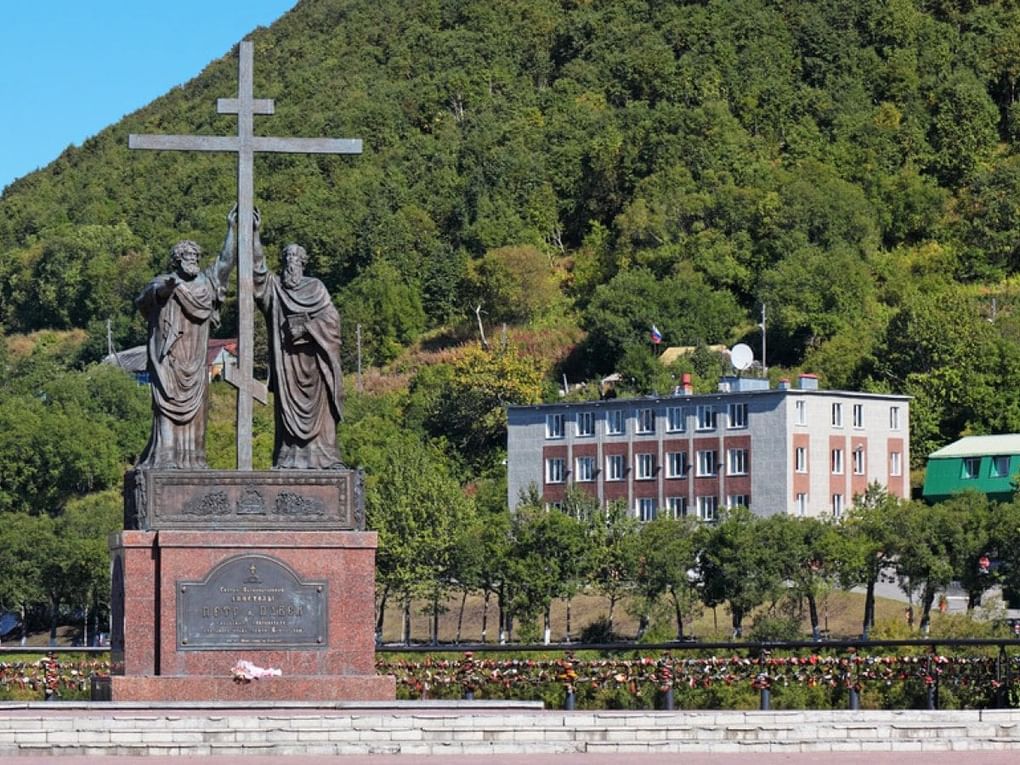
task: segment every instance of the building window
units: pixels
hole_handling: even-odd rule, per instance
[[[625,460],[624,455],[619,454],[606,455],[606,480],[613,481],[622,481],[625,477]]]
[[[843,427],[843,421],[842,404],[837,402],[832,404],[832,427]]]
[[[653,498],[638,498],[636,501],[636,509],[638,517],[642,522],[652,521],[656,516],[656,500]]]
[[[558,501],[553,502],[546,502],[544,506],[546,511],[558,510],[561,511],[563,510],[563,503]]]
[[[795,471],[799,473],[807,473],[807,451],[806,447],[795,447]]]
[[[902,471],[901,462],[901,454],[898,452],[890,452],[890,476],[900,476]]]
[[[667,478],[686,478],[688,468],[686,452],[667,452]]]
[[[831,453],[831,472],[835,474],[843,474],[843,449],[833,449]]]
[[[637,409],[637,427],[636,432],[642,434],[649,434],[655,432],[655,413],[653,409],[649,408]]]
[[[733,429],[741,429],[747,427],[747,403],[728,404],[728,428]]]
[[[803,517],[806,515],[807,507],[807,493],[797,493],[795,503],[795,512],[798,517]]]
[[[547,415],[546,420],[546,439],[560,439],[564,437],[564,415],[561,413]]]
[[[546,483],[553,484],[563,483],[565,479],[565,462],[563,458],[550,458],[546,460]]]
[[[889,426],[891,430],[900,430],[900,410],[898,406],[891,406],[889,412]]]
[[[717,472],[717,452],[714,450],[697,451],[697,476],[714,476]]]
[[[683,407],[670,407],[667,409],[668,423],[667,427],[669,432],[685,432],[686,426]]]
[[[666,498],[667,507],[671,518],[677,519],[686,517],[687,513],[687,498],[679,496],[672,496]]]
[[[853,427],[859,429],[863,428],[863,404],[854,404],[852,409]]]
[[[636,465],[636,478],[640,480],[645,480],[654,478],[654,455],[650,453],[640,453],[635,455]]]
[[[589,456],[582,456],[575,459],[575,482],[589,482],[595,480],[595,457]]]
[[[595,432],[595,416],[593,411],[585,411],[577,413],[577,435],[580,437],[587,437],[594,436]]]
[[[962,479],[975,479],[979,476],[980,464],[981,461],[979,457],[969,457],[963,459],[962,470]]]
[[[718,498],[715,496],[699,496],[697,499],[697,511],[699,520],[706,521],[715,521],[717,517]]]
[[[729,449],[727,453],[727,473],[730,475],[743,475],[747,473],[747,449]]]
[[[714,430],[716,427],[716,420],[717,414],[714,406],[708,405],[699,405],[697,408],[697,431]]]
[[[858,448],[853,451],[853,472],[857,475],[863,475],[865,472],[865,454],[863,448]]]
[[[613,435],[623,434],[625,431],[625,420],[623,410],[611,410],[606,413],[607,427],[607,433]]]
[[[806,402],[803,400],[797,400],[795,403],[795,421],[797,425],[807,425],[806,410]]]
[[[998,455],[991,458],[991,477],[1005,477],[1009,476],[1009,471],[1010,457],[1007,455]]]
[[[729,495],[727,498],[726,505],[728,508],[743,507],[748,507],[749,503],[749,497],[746,495]]]
[[[832,494],[832,513],[834,518],[839,518],[842,516],[843,508],[843,494]]]

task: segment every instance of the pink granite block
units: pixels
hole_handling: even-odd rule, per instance
[[[260,666],[282,669],[284,681],[276,677],[268,698],[307,699],[393,699],[395,692],[393,679],[374,675],[374,570],[377,535],[373,532],[317,531],[206,531],[164,530],[157,532],[126,531],[111,538],[111,550],[124,567],[123,600],[114,603],[114,618],[122,620],[124,633],[123,675],[113,678],[112,693],[114,700],[155,699],[249,699],[247,686],[234,686],[229,673],[238,659],[246,659]],[[302,581],[325,583],[326,630],[323,645],[306,647],[246,646],[197,650],[178,644],[177,601],[182,583],[205,581],[216,567],[242,554],[268,556],[290,569]]]
[[[246,683],[235,683],[230,677],[198,676],[116,676],[111,678],[112,700],[117,701],[238,701],[293,701],[297,700],[344,701],[392,700],[395,696],[395,679],[390,676],[366,676],[342,677],[325,675],[321,676],[299,676],[267,678]]]

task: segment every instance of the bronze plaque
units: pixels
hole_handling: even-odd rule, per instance
[[[324,648],[327,644],[327,586],[325,582],[301,581],[295,572],[283,563],[269,556],[249,554],[231,558],[215,567],[203,581],[177,581],[177,647],[178,651],[237,649],[265,650],[295,648]]]

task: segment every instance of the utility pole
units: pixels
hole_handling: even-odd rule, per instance
[[[357,367],[357,388],[358,392],[362,392],[363,388],[362,383],[362,348],[361,325],[359,322],[356,326]]]
[[[766,351],[766,305],[763,301],[761,308],[761,321],[760,325],[761,331],[761,346],[762,350],[761,354],[762,364],[762,370],[763,376],[767,376]]]
[[[112,332],[112,321],[109,317],[106,321],[106,335],[108,350],[108,355],[112,355],[118,367],[120,367],[120,362],[113,345]]]

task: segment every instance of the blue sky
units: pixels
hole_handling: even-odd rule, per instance
[[[176,86],[196,77],[209,62],[221,56],[257,26],[268,26],[296,4],[297,0],[5,0],[0,18],[0,190],[17,178],[51,162],[69,145],[76,145]]]

